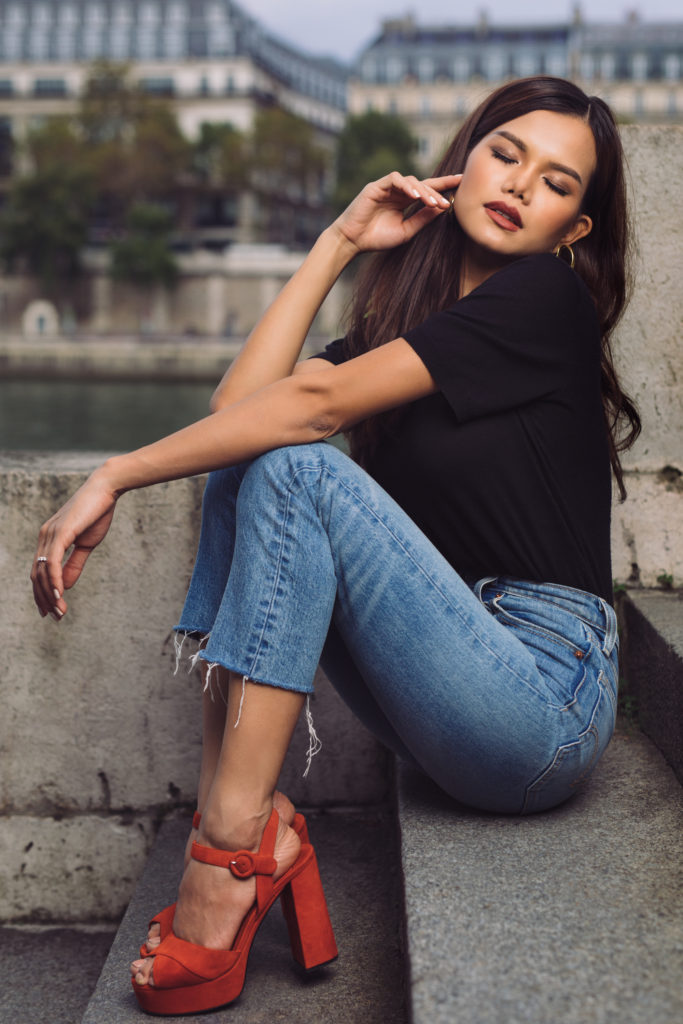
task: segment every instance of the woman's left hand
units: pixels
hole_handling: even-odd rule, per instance
[[[462,178],[462,174],[420,180],[412,176],[404,176],[397,172],[393,172],[376,181],[368,184],[331,226],[336,232],[359,251],[374,251],[393,248],[408,241],[427,224],[449,209],[450,201],[441,193],[456,189]],[[421,209],[406,218],[405,213],[410,206],[417,203],[422,203]]]
[[[52,517],[44,523],[40,530],[38,543],[30,577],[33,585],[34,600],[42,617],[50,613],[58,621],[68,609],[63,593],[76,583],[91,552],[104,539],[112,520],[118,496],[107,482],[102,471],[96,471]],[[74,545],[66,563],[62,565],[65,553]]]

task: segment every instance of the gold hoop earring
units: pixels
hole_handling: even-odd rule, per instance
[[[575,257],[574,252],[571,245],[566,243],[561,243],[557,248],[553,254],[558,258],[562,258],[560,254],[563,249],[567,249],[570,254],[570,259],[569,263],[570,269],[573,269],[575,264]]]

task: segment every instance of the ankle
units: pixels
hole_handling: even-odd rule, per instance
[[[228,808],[223,806],[216,809],[208,807],[202,816],[198,838],[199,842],[212,848],[231,850],[244,849],[256,851],[259,847],[264,830],[272,810],[272,801],[259,808],[255,807]]]

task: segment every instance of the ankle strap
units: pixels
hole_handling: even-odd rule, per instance
[[[228,869],[237,879],[246,879],[256,875],[256,886],[257,904],[260,911],[265,904],[273,889],[273,875],[277,867],[277,862],[273,856],[280,818],[274,807],[263,834],[258,853],[242,850],[234,852],[207,847],[194,841],[191,848],[192,859]]]
[[[191,854],[192,858],[199,861],[228,869],[236,878],[246,879],[255,875],[272,875],[277,867],[277,862],[272,856],[264,855],[245,850],[234,851],[227,851],[210,848],[200,844],[195,841],[192,845]]]

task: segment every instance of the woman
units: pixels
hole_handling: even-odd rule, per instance
[[[319,239],[302,266],[263,317],[215,393],[210,417],[144,449],[108,460],[42,529],[32,576],[38,610],[61,618],[68,609],[64,596],[107,531],[118,497],[133,488],[210,470],[197,563],[178,631],[201,637],[204,680],[204,745],[195,830],[176,904],[158,915],[133,970],[135,992],[143,1007],[163,1014],[221,1006],[239,994],[252,935],[272,901],[282,892],[295,954],[308,967],[336,953],[305,824],[274,786],[319,658],[347,703],[380,738],[462,802],[496,812],[527,813],[556,805],[570,796],[605,750],[614,724],[617,672],[609,551],[610,465],[624,494],[618,451],[632,443],[640,426],[636,410],[618,386],[608,340],[624,305],[628,245],[622,156],[618,134],[608,107],[561,79],[537,78],[506,84],[465,122],[432,178],[423,182],[394,173],[369,185]],[[307,332],[332,283],[358,252],[380,250],[361,278],[347,336],[318,357],[294,367]],[[355,462],[320,440],[347,429]]]

